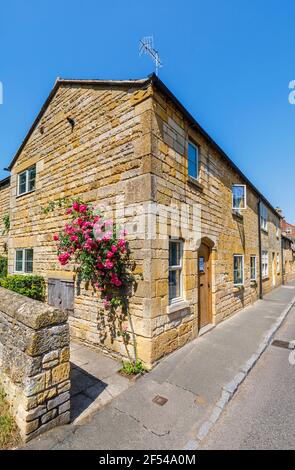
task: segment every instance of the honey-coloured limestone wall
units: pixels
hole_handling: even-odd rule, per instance
[[[46,111],[19,156],[12,169],[11,182],[11,226],[9,242],[9,272],[14,273],[14,257],[16,248],[34,248],[34,273],[49,278],[75,280],[75,304],[69,318],[70,328],[72,338],[94,347],[98,347],[119,356],[125,355],[125,349],[120,338],[113,339],[100,320],[100,304],[97,294],[83,283],[79,284],[73,271],[73,266],[61,267],[58,261],[53,234],[61,230],[66,222],[65,209],[44,214],[43,210],[49,203],[63,197],[81,198],[87,203],[92,203],[108,217],[116,216],[112,211],[123,206],[130,206],[120,220],[128,232],[132,234],[133,214],[132,204],[143,204],[151,199],[153,180],[150,170],[151,152],[151,134],[150,130],[151,108],[150,88],[143,90],[130,86],[107,87],[98,85],[73,86],[62,84],[57,90]],[[150,359],[146,345],[151,339],[150,321],[145,315],[146,304],[151,296],[151,288],[149,283],[151,249],[145,240],[129,237],[130,247],[135,263],[134,274],[139,281],[129,306],[142,359],[149,365]],[[19,173],[36,163],[36,190],[28,195],[17,196],[17,178]],[[67,118],[71,118],[75,124],[71,126]],[[131,345],[130,354],[134,353]]]

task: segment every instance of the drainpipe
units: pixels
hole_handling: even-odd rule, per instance
[[[284,260],[283,243],[283,238],[281,234],[281,253],[282,269],[281,267],[282,271],[282,283],[284,286],[285,282],[284,267]]]
[[[261,200],[259,197],[258,208],[258,230],[259,250],[259,298],[262,299],[263,299],[263,295],[262,278],[262,249],[261,230],[261,225],[260,212]]]

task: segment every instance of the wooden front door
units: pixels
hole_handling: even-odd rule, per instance
[[[211,251],[209,247],[205,244],[201,244],[199,251],[198,258],[198,274],[199,296],[199,330],[212,322],[212,311],[211,288]]]

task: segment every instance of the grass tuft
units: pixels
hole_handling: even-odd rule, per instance
[[[17,446],[20,442],[20,438],[19,434],[18,429],[10,412],[9,406],[5,399],[5,395],[4,391],[0,387],[0,450],[13,448]]]

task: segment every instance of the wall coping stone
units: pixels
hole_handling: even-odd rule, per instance
[[[36,330],[49,326],[57,325],[66,322],[68,318],[68,311],[57,309],[46,304],[26,297],[22,295],[0,287],[0,310],[9,316],[29,327]]]

